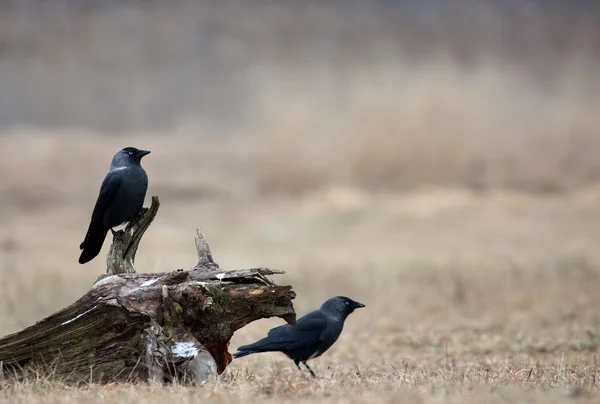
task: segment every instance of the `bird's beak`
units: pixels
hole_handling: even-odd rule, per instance
[[[151,153],[151,151],[147,150],[138,150],[136,154],[136,157],[141,158]]]
[[[354,309],[361,308],[367,307],[365,305],[359,302],[354,302]]]

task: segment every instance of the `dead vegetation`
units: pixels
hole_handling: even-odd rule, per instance
[[[597,247],[599,207],[590,191],[560,196],[530,196],[497,192],[486,196],[464,191],[435,191],[377,195],[348,191],[312,194],[294,201],[256,201],[250,205],[237,201],[172,202],[178,207],[169,209],[163,197],[163,211],[138,253],[138,272],[147,272],[196,261],[190,241],[185,235],[189,216],[202,218],[204,228],[214,234],[213,248],[220,250],[220,264],[227,267],[255,261],[286,269],[283,282],[293,285],[298,295],[295,301],[296,312],[303,314],[329,295],[344,294],[365,300],[369,311],[351,317],[337,346],[313,364],[323,378],[314,383],[304,377],[281,355],[267,354],[234,361],[216,384],[199,388],[110,385],[104,389],[92,384],[80,390],[33,375],[26,383],[4,383],[0,395],[5,402],[76,402],[86,396],[92,402],[158,402],[168,397],[191,403],[203,398],[222,403],[261,399],[270,402],[369,402],[376,398],[412,402],[463,402],[466,396],[475,401],[528,400],[535,402],[566,402],[574,398],[597,400],[597,358],[600,320],[598,314],[600,275]],[[29,324],[63,306],[86,291],[103,265],[76,266],[78,240],[82,232],[68,212],[78,211],[73,203],[68,208],[25,212],[12,217],[12,225],[2,227],[2,239],[11,241],[2,253],[2,276],[13,281],[3,284],[1,328],[4,334]],[[280,323],[275,319],[255,322],[234,335],[231,349],[262,336],[265,329]],[[56,228],[60,241],[53,242],[44,234],[25,230],[39,227]],[[23,253],[27,242],[33,254]],[[20,225],[34,219],[35,225]]]

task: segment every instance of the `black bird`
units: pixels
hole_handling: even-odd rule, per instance
[[[141,165],[141,158],[151,152],[146,150],[139,150],[133,147],[127,147],[114,154],[109,171],[102,183],[97,201],[91,217],[91,221],[84,240],[79,247],[82,251],[78,263],[83,264],[88,262],[99,254],[109,228],[114,233],[113,228],[131,220],[139,214],[142,208],[148,185],[148,177]]]
[[[271,329],[266,337],[252,344],[239,347],[237,352],[233,354],[234,359],[255,353],[280,351],[293,360],[298,369],[301,370],[299,363],[304,364],[312,376],[317,377],[306,361],[320,356],[325,352],[336,342],[342,331],[345,319],[356,309],[365,307],[365,305],[343,296],[338,296],[329,299],[323,303],[320,309],[309,313],[299,319],[295,325],[284,325]]]

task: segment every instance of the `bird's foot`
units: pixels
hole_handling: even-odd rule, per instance
[[[125,235],[125,231],[121,229],[121,230],[116,231],[111,228],[110,230],[111,230],[113,237],[114,238],[120,238],[124,236]]]
[[[137,220],[143,216],[143,214],[142,210],[141,210],[134,214],[133,214],[130,220],[132,222]]]

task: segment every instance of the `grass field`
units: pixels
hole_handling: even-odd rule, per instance
[[[77,300],[105,269],[104,253],[84,267],[76,261],[100,183],[116,150],[129,145],[153,150],[143,161],[150,179],[149,193],[162,199],[158,217],[142,240],[135,265],[140,273],[193,267],[196,257],[193,239],[196,226],[204,231],[218,264],[225,269],[264,266],[287,271],[272,280],[295,287],[295,309],[300,316],[334,295],[346,295],[367,305],[350,316],[340,339],[326,355],[311,362],[319,380],[302,375],[283,354],[254,355],[234,361],[219,379],[200,388],[117,384],[75,387],[41,376],[18,384],[0,375],[0,403],[196,403],[279,402],[358,403],[381,402],[430,403],[546,403],[597,402],[599,398],[600,288],[600,84],[597,24],[550,22],[519,20],[512,31],[490,23],[488,31],[451,15],[436,29],[428,46],[418,24],[406,26],[374,14],[366,19],[352,6],[341,15],[335,7],[301,9],[312,28],[306,32],[293,8],[251,9],[247,19],[230,18],[231,6],[215,11],[205,1],[201,15],[157,12],[144,19],[132,8],[106,26],[110,13],[88,16],[65,28],[57,14],[44,14],[50,30],[38,31],[0,14],[0,36],[13,32],[16,45],[0,61],[0,80],[6,90],[0,100],[0,336],[19,330]],[[194,91],[207,81],[226,94],[206,93],[241,103],[223,113],[225,121],[239,108],[247,112],[236,124],[209,126],[200,123],[205,112]],[[215,76],[193,75],[205,67],[180,40],[199,24],[193,18],[214,22],[218,46],[210,47]],[[166,129],[135,128],[153,112],[157,98],[165,109],[185,110],[180,121]],[[263,336],[283,320],[269,319],[249,324],[234,335],[229,351]],[[118,131],[92,129],[81,121],[110,123],[111,113],[121,120]],[[116,66],[108,73],[98,61],[114,53]],[[267,11],[271,12],[271,25],[250,23]],[[119,37],[119,21],[136,26]],[[72,125],[42,124],[72,116]],[[96,42],[85,36],[87,23],[96,30]],[[356,25],[362,30],[351,45],[347,39]],[[488,37],[470,40],[469,32],[486,31]],[[157,51],[132,55],[142,45]],[[144,31],[159,23],[157,31]]]
[[[203,229],[222,268],[268,266],[288,271],[275,281],[293,285],[298,294],[294,304],[299,315],[313,309],[328,297],[343,293],[368,305],[351,316],[340,339],[332,350],[312,364],[322,378],[315,382],[301,375],[284,355],[266,354],[236,360],[216,384],[197,389],[177,386],[167,388],[120,385],[74,388],[41,379],[18,385],[4,381],[0,395],[4,402],[159,402],[170,399],[188,403],[207,398],[218,403],[243,400],[325,402],[405,401],[410,402],[569,402],[572,396],[598,398],[596,355],[600,339],[598,310],[600,215],[600,188],[591,186],[570,192],[544,195],[502,190],[476,191],[460,188],[428,188],[411,191],[366,191],[356,187],[328,186],[301,195],[261,197],[232,184],[230,194],[185,186],[191,169],[199,172],[194,184],[203,184],[203,178],[227,177],[213,164],[212,170],[194,162],[196,157],[171,145],[193,146],[185,139],[171,140],[128,138],[126,142],[156,150],[144,162],[152,180],[148,194],[161,196],[161,212],[142,243],[138,256],[138,270],[143,272],[193,267],[194,261],[193,231],[196,225]],[[21,134],[1,138],[4,186],[0,232],[2,288],[0,295],[0,328],[4,334],[21,329],[77,299],[105,268],[102,257],[85,266],[77,265],[78,248],[108,159],[122,141],[90,136],[77,138],[40,136],[31,141]],[[260,337],[281,320],[271,319],[253,323],[234,334],[231,349]],[[27,147],[36,162],[25,169],[19,153]],[[164,162],[170,153],[183,155],[173,166]],[[89,155],[85,145],[93,145],[100,150]],[[55,149],[66,151],[67,158],[56,156]],[[86,158],[88,167],[74,170]]]

